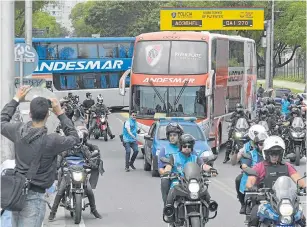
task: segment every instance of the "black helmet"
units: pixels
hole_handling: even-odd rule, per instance
[[[173,123],[169,123],[166,127],[166,135],[169,140],[169,134],[172,133],[178,133],[179,138],[183,133],[183,129],[182,126],[177,123],[171,122]]]
[[[192,145],[193,148],[195,144],[195,139],[192,135],[188,134],[182,134],[184,135],[180,136],[179,140],[180,146],[180,151],[182,147],[182,146],[186,144],[188,144]]]
[[[275,112],[275,106],[272,104],[268,104],[270,105],[267,105],[268,112],[271,114],[274,114]]]
[[[237,103],[235,107],[237,108],[235,109],[242,108],[243,110],[243,107],[241,103]]]
[[[86,95],[87,99],[91,94],[90,92],[87,92]]]
[[[295,114],[299,115],[300,114],[300,110],[296,107],[293,107],[291,110],[291,114]]]

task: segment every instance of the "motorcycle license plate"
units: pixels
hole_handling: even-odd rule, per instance
[[[295,227],[292,225],[276,225],[276,227]]]

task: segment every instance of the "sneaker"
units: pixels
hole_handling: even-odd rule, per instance
[[[56,213],[52,212],[50,212],[50,214],[48,218],[49,221],[53,221],[55,218]]]
[[[130,171],[129,167],[127,168],[126,166],[125,171],[128,172]]]
[[[116,138],[115,137],[115,135],[113,135],[109,138],[112,139]]]
[[[130,166],[133,170],[137,170],[136,169],[133,164],[130,164]]]

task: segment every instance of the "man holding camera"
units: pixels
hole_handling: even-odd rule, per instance
[[[31,89],[29,86],[21,86],[18,90],[14,98],[2,109],[1,116],[1,134],[13,142],[15,147],[15,151],[16,169],[18,173],[26,175],[30,167],[33,160],[37,155],[41,156],[37,172],[30,183],[25,202],[21,211],[12,211],[12,223],[13,227],[24,226],[41,227],[44,219],[46,208],[46,203],[44,199],[44,195],[47,188],[50,188],[54,182],[56,174],[56,160],[58,154],[72,147],[79,142],[78,134],[72,123],[65,114],[60,105],[57,99],[48,99],[41,97],[37,97],[32,100],[30,104],[30,116],[33,120],[26,123],[9,123],[20,102],[23,101],[26,95]],[[60,121],[65,136],[61,136],[55,133],[47,135],[46,123],[49,116],[49,108],[52,108],[53,113],[57,116]]]

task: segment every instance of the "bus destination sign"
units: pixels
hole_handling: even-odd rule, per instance
[[[160,31],[188,31],[231,30],[264,30],[264,8],[162,8],[160,11]]]

